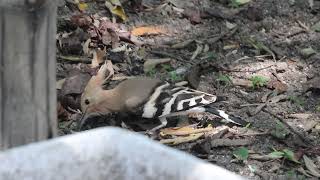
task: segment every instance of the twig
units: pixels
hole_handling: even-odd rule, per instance
[[[69,56],[58,55],[57,54],[57,58],[60,59],[69,61],[74,62],[90,63],[91,63],[92,60],[86,57]]]
[[[253,139],[230,139],[224,138],[222,139],[213,139],[210,143],[212,148],[213,147],[230,146],[242,146],[249,145],[253,143]]]
[[[254,56],[255,58],[259,58],[270,57],[271,56],[272,58],[272,55],[266,54],[268,55],[262,55]]]
[[[299,30],[295,32],[293,32],[293,33],[286,36],[286,38],[290,38],[303,33],[307,33],[308,31],[304,29],[300,29],[302,30]]]
[[[265,104],[263,103],[252,103],[248,104],[243,104],[239,106],[242,107],[247,107],[254,106],[258,106],[262,104]]]
[[[311,29],[299,20],[297,20],[297,22],[304,30],[305,28],[305,31],[309,32],[310,30]]]
[[[218,36],[214,38],[205,39],[204,41],[206,41],[208,43],[212,44],[218,41],[224,37],[228,37],[227,38],[233,35],[238,29],[236,26],[235,28],[230,31],[227,31],[222,33]]]
[[[203,50],[203,46],[201,44],[197,43],[197,47],[192,56],[190,59],[191,61],[195,59],[202,51]]]
[[[269,66],[261,68],[254,70],[238,70],[234,69],[236,70],[231,69],[227,69],[220,67],[222,71],[231,72],[250,72],[254,73],[262,70],[267,69],[275,65],[269,65]]]
[[[232,133],[236,135],[243,136],[250,136],[265,135],[270,134],[270,131],[261,132],[257,132],[245,133],[240,133],[235,130],[234,130],[230,128],[229,127],[229,131]]]
[[[238,134],[236,135],[243,136],[254,136],[263,135],[267,135],[271,133],[268,131],[264,132],[260,132],[252,133]]]
[[[258,59],[266,57],[270,57],[271,56],[272,58],[272,55],[268,55],[270,54],[266,55],[260,55],[251,57],[247,56],[242,57],[234,61],[233,60],[233,64],[238,63],[243,60],[249,59],[252,58],[257,58]]]
[[[290,131],[291,132],[295,135],[304,143],[308,145],[313,145],[310,140],[305,137],[295,130],[283,119],[272,112],[268,110],[264,109],[261,110],[266,113],[267,113],[277,119],[287,127]],[[252,103],[252,101],[244,96],[240,94],[242,97],[242,98],[246,99],[247,102]]]
[[[262,110],[262,111],[269,114],[270,115],[277,119],[282,123],[294,134],[299,137],[302,142],[307,144],[308,145],[313,145],[310,140],[305,137],[301,134],[295,130],[283,119],[277,115],[270,111],[265,109]]]
[[[238,63],[243,60],[249,59],[253,57],[245,56],[243,57],[242,57],[232,62],[233,64]]]
[[[172,58],[182,62],[189,63],[193,64],[192,63],[191,61],[187,61],[177,56],[170,54],[166,52],[164,52],[152,50],[151,52],[150,50],[150,53],[161,56],[164,56]]]
[[[262,70],[267,69],[271,67],[277,65],[275,64],[271,65],[269,65],[269,66],[254,70],[228,70],[226,69],[222,71],[233,72],[250,72],[254,73]],[[253,56],[256,58],[260,58],[270,56],[272,55],[261,55],[259,56]],[[250,58],[251,57],[244,56],[246,57],[241,58],[237,60],[235,61],[237,61]],[[281,61],[287,57],[285,56],[282,57],[282,58],[277,61]]]

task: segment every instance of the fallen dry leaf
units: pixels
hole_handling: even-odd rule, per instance
[[[59,45],[58,48],[62,54],[76,54],[78,55],[82,53],[83,49],[82,42],[86,41],[89,37],[88,33],[79,28],[77,28],[74,32],[66,34],[67,33],[62,34],[59,38],[58,36]]]
[[[69,118],[70,117],[70,113],[63,107],[59,101],[57,103],[57,110],[58,120],[65,120]]]
[[[186,126],[184,127],[180,127],[166,128],[161,130],[160,133],[161,136],[171,135],[182,136],[193,134],[202,133],[207,132],[213,130],[213,128],[211,127],[202,128],[196,129],[190,126]]]
[[[76,75],[66,78],[61,88],[61,95],[60,100],[63,107],[65,108],[69,107],[73,109],[80,109],[80,100],[81,94],[83,91],[85,87],[91,76],[87,73],[81,73],[77,75]]]
[[[243,86],[249,88],[253,87],[252,86],[252,82],[249,80],[242,79],[236,78],[232,78],[232,84],[236,86]]]
[[[264,161],[274,160],[276,158],[269,156],[271,155],[264,155],[256,154],[252,154],[248,157],[251,159],[259,160]]]
[[[118,74],[116,75],[110,80],[115,81],[120,81],[132,78],[134,78],[134,76],[130,76],[120,75]]]
[[[288,96],[286,95],[277,95],[279,96],[275,96],[271,98],[267,101],[267,103],[271,103],[272,104],[277,103],[284,100],[288,99]]]
[[[62,86],[66,80],[66,78],[59,80],[56,82],[56,89],[61,90],[62,88]]]
[[[145,27],[140,27],[134,28],[131,32],[132,35],[137,36],[155,35],[162,34],[167,34],[167,32],[164,28],[157,26],[143,26]]]
[[[111,43],[113,48],[116,48],[119,41],[120,40],[128,42],[133,43],[139,46],[143,44],[139,39],[128,31],[124,26],[120,26],[119,24],[111,22],[108,18],[102,17],[95,20],[99,22],[95,27],[92,26],[89,31],[91,36],[91,38],[97,38],[103,42],[104,44],[108,45]]]
[[[195,51],[193,53],[192,58],[191,56],[190,60],[194,60],[200,53],[201,55],[201,53],[203,50],[203,45],[197,43],[197,47]]]
[[[317,167],[312,160],[305,155],[303,155],[303,158],[306,166],[309,171],[310,174],[316,177],[320,177],[320,172],[318,168],[317,170]]]
[[[253,143],[253,140],[251,139],[231,139],[224,138],[220,139],[215,139],[211,140],[211,147],[215,147],[228,146],[242,146],[249,145]]]
[[[201,23],[201,14],[199,9],[193,8],[187,8],[183,11],[183,15],[189,19],[191,23],[196,24]]]
[[[182,42],[180,42],[175,44],[171,46],[171,48],[178,49],[182,49],[186,47],[195,41],[192,39],[190,39]]]
[[[311,79],[307,82],[304,84],[303,83],[303,87],[304,91],[308,91],[310,90],[315,92],[319,92],[320,90],[320,77],[316,77],[312,79]]]
[[[91,40],[92,39],[88,38],[83,45],[83,48],[82,48],[85,55],[90,55],[91,51],[89,46],[91,42]]]
[[[189,84],[192,88],[197,89],[199,85],[200,81],[201,72],[202,68],[200,65],[195,65],[194,67],[193,65],[187,73],[186,78]]]
[[[106,7],[110,10],[111,13],[116,15],[122,19],[123,21],[127,20],[128,17],[126,15],[124,9],[123,9],[121,4],[119,0],[107,0],[105,3]]]
[[[269,81],[268,82],[267,87],[271,89],[275,89],[278,93],[283,93],[287,91],[288,87],[287,85],[277,80],[271,80]]]
[[[312,113],[295,113],[297,114],[292,114],[288,115],[288,117],[298,119],[299,124],[300,128],[301,126],[305,132],[307,132],[309,131],[318,124],[319,118],[317,115],[313,115]]]
[[[109,60],[107,60],[106,63],[106,69],[108,70],[109,74],[108,75],[104,80],[103,84],[111,78],[112,78],[114,74],[114,70],[112,62]]]
[[[102,17],[97,19],[99,22],[99,23],[98,27],[100,31],[107,31],[109,29],[116,30],[114,31],[118,30],[122,29],[121,28],[119,24],[111,22],[111,20],[107,18]]]
[[[158,59],[147,59],[144,63],[144,72],[148,72],[155,68],[155,67],[159,64],[167,63],[173,60],[170,58],[160,58]]]
[[[75,75],[71,77],[66,78],[61,88],[61,91],[63,95],[74,94],[81,94],[83,91],[86,85],[90,78],[90,75],[87,73],[81,73],[77,75]]]
[[[160,143],[167,144],[175,145],[183,143],[191,142],[196,140],[200,138],[205,134],[203,133],[200,133],[196,134],[190,134],[189,136],[183,137],[178,136],[178,137],[171,139],[166,139],[160,140]]]
[[[306,169],[305,171],[303,167],[300,167],[296,170],[301,173],[307,177],[310,177],[308,178],[313,177],[311,175],[306,172]]]
[[[176,83],[175,82],[175,86],[187,86],[188,84],[188,82],[186,81],[181,81]]]
[[[312,117],[313,114],[311,113],[294,113],[296,114],[292,114],[288,115],[288,117],[293,118],[301,119],[306,120],[311,117]]]
[[[92,68],[96,68],[97,67],[102,63],[103,63],[104,59],[106,55],[106,53],[105,49],[102,50],[100,48],[96,49],[93,53],[93,57],[91,65]]]
[[[73,24],[83,28],[88,28],[90,24],[91,26],[92,22],[92,19],[87,15],[83,14],[79,14],[77,15],[73,15],[70,19]]]
[[[84,11],[88,8],[88,4],[84,3],[85,2],[81,2],[77,4],[80,11]]]

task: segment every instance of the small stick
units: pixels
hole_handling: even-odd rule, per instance
[[[262,70],[267,69],[275,65],[269,65],[269,66],[261,68],[254,70],[239,70],[227,69],[220,67],[222,71],[231,72],[250,72],[254,73]]]
[[[290,38],[300,34],[308,32],[307,30],[303,29],[300,30],[295,32],[293,32],[293,33],[286,36],[286,38]]]
[[[282,123],[294,134],[299,137],[301,141],[307,143],[308,145],[312,145],[312,144],[309,139],[308,139],[301,134],[295,130],[283,119],[277,115],[272,112],[268,111],[270,110],[263,109],[262,111],[267,113],[269,114],[280,121]]]
[[[185,60],[181,58],[174,55],[170,54],[166,52],[164,52],[152,50],[153,51],[149,51],[153,54],[163,56],[169,57],[177,60],[183,62],[187,63],[191,63],[192,65],[192,62],[188,61]]]
[[[297,22],[301,27],[305,29],[305,31],[310,31],[310,28],[303,23],[299,20],[297,20]]]
[[[242,107],[247,107],[254,106],[258,106],[262,104],[265,104],[263,103],[254,103],[250,104],[243,104],[239,106]]]
[[[60,59],[69,61],[74,62],[90,63],[91,63],[92,60],[86,57],[82,57],[70,56],[57,55],[57,58]]]
[[[231,128],[227,129],[232,133],[236,135],[243,136],[250,136],[265,135],[270,134],[270,131],[260,132],[245,133],[242,134]]]
[[[287,127],[290,131],[291,132],[298,137],[301,141],[306,143],[308,145],[313,145],[310,141],[310,140],[305,137],[298,132],[293,129],[286,121],[277,115],[270,111],[265,109],[262,109],[263,112],[267,113],[277,119]],[[245,96],[241,96],[248,101],[249,103],[253,102],[247,98]]]

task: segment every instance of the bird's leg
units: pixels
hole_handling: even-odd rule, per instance
[[[155,127],[150,130],[147,131],[147,134],[155,134],[153,133],[161,128],[165,127],[167,125],[167,121],[166,117],[159,117],[159,119],[161,123],[161,124]]]

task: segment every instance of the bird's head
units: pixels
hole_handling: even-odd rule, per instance
[[[81,108],[83,115],[81,119],[79,125],[79,129],[84,124],[87,118],[93,114],[107,114],[111,112],[108,107],[108,97],[111,92],[111,90],[103,90],[102,86],[106,79],[105,75],[108,71],[107,64],[103,64],[99,70],[96,75],[92,76],[84,90],[81,97]]]

